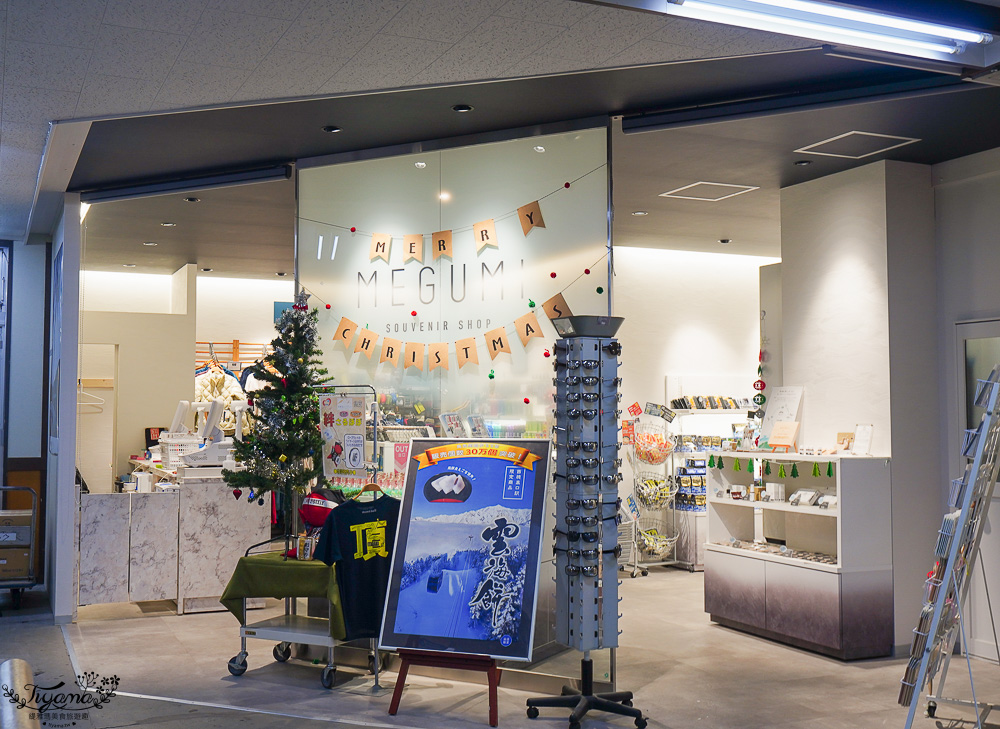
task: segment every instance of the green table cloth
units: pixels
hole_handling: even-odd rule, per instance
[[[280,598],[316,597],[329,599],[331,607],[330,629],[332,638],[343,639],[346,633],[335,568],[317,560],[303,561],[292,559],[285,560],[279,551],[240,558],[236,568],[220,600],[223,606],[233,614],[243,624],[243,598],[265,597]]]

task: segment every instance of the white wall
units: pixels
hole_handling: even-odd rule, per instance
[[[111,380],[112,386],[108,387],[84,386],[78,395],[77,412],[78,418],[77,441],[77,466],[92,493],[112,493],[114,480],[113,463],[116,401],[113,383],[116,376],[116,344],[80,344],[79,376],[82,380],[95,379]]]
[[[294,280],[233,279],[199,275],[197,281],[197,341],[227,342],[236,339],[245,342],[269,343],[276,335],[274,327],[273,305],[275,301],[294,301]]]
[[[8,454],[11,458],[42,457],[42,413],[46,405],[42,400],[44,361],[45,357],[44,344],[46,301],[46,246],[37,244],[27,245],[22,242],[14,242],[12,257],[13,264],[11,302],[10,367]]]
[[[84,311],[102,311],[165,314],[171,311],[171,275],[148,274],[127,272],[81,271],[81,300]]]

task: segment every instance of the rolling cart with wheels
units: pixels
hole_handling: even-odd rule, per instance
[[[20,608],[22,591],[36,586],[38,582],[35,570],[35,538],[38,522],[38,495],[32,488],[20,486],[0,486],[0,498],[9,493],[22,492],[30,494],[31,507],[27,514],[21,511],[8,512],[9,517],[0,513],[0,548],[14,548],[14,554],[22,554],[27,551],[27,564],[23,574],[6,578],[0,577],[0,590],[7,589],[11,592],[12,607],[16,610]],[[4,503],[0,499],[0,507]]]

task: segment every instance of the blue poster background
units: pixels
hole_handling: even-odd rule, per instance
[[[505,659],[530,660],[549,449],[549,442],[535,439],[490,440],[486,441],[430,439],[412,441],[380,644],[387,648],[414,648],[489,655]],[[538,457],[529,468],[510,459],[483,455],[460,455],[421,465],[420,456],[431,449],[466,444],[480,450],[509,446],[515,451],[523,449]]]

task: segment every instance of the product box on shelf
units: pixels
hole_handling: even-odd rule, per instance
[[[0,548],[0,581],[23,578],[27,578],[29,574],[30,558],[30,550],[23,548],[17,547],[15,548]]]
[[[32,510],[0,510],[0,546],[25,546],[29,544],[32,521]]]

